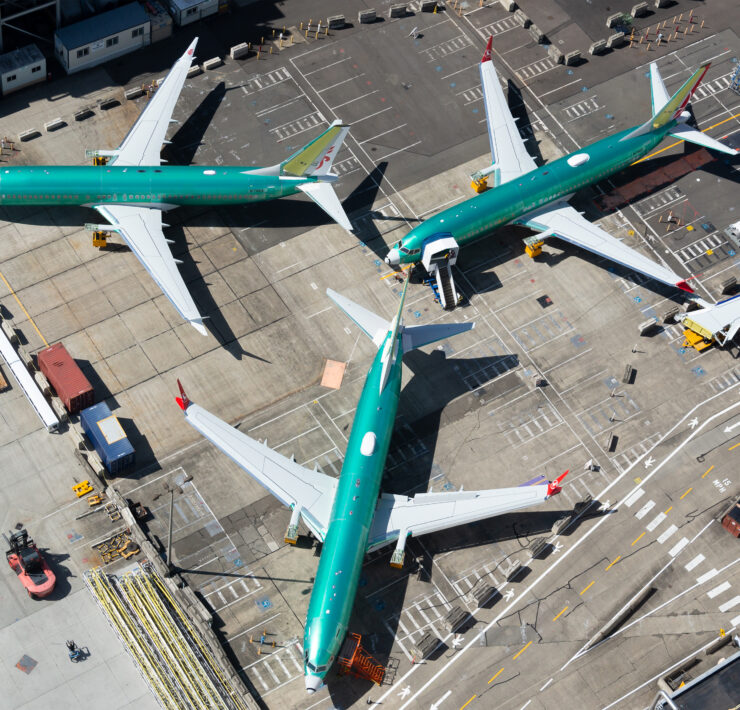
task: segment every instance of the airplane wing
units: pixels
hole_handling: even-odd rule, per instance
[[[328,528],[337,483],[336,479],[314,470],[308,469],[269,448],[266,444],[253,439],[201,407],[190,402],[180,385],[181,397],[177,399],[188,423],[242,468],[284,505],[299,513],[308,527],[319,540],[323,541]]]
[[[118,166],[159,166],[161,162],[160,154],[173,111],[191,65],[198,38],[195,38],[187,50],[175,64],[158,88],[142,113],[117,150],[110,163]]]
[[[502,184],[514,179],[536,168],[536,163],[527,151],[513,117],[510,111],[495,69],[491,60],[492,37],[489,38],[480,66],[481,81],[493,164],[495,168],[496,185]]]
[[[179,272],[176,261],[172,255],[162,229],[162,212],[155,208],[120,205],[97,205],[93,208],[109,221],[125,241],[182,317],[189,322],[203,335],[208,334],[203,324],[203,320]]]
[[[442,492],[419,494],[411,497],[403,495],[382,494],[377,505],[368,540],[368,550],[376,549],[407,535],[418,536],[481,520],[539,504],[558,492],[567,472],[554,481],[546,484],[475,491]]]
[[[543,207],[513,221],[514,224],[521,224],[546,235],[554,235],[565,241],[602,256],[612,261],[649,276],[661,282],[689,292],[693,292],[684,279],[667,267],[659,264],[626,245],[596,225],[583,218],[568,202],[560,201]]]

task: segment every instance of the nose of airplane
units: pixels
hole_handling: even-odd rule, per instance
[[[306,689],[309,694],[313,693],[321,687],[323,681],[321,677],[310,674],[305,675],[305,681]]]
[[[384,261],[389,265],[394,266],[400,265],[400,252],[394,246],[389,252]]]

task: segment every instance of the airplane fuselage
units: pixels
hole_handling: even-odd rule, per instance
[[[212,166],[124,166],[44,166],[8,167],[0,169],[0,205],[98,205],[102,204],[167,205],[198,205],[234,204],[274,199],[297,193],[297,185],[316,180],[310,177],[297,178],[253,173],[256,168]]]
[[[399,401],[402,369],[402,352],[401,337],[398,333],[397,353],[391,347],[388,352],[393,357],[385,386],[381,389],[383,374],[383,356],[390,333],[380,349],[367,376],[357,407],[339,479],[327,533],[325,538],[309,604],[304,637],[304,660],[307,685],[318,677],[323,678],[337,656],[346,633],[356,594],[370,530],[376,507],[383,472]]]
[[[436,214],[414,228],[393,249],[395,259],[389,257],[389,263],[413,263],[421,260],[425,245],[434,239],[452,236],[461,247],[489,235],[493,230],[541,207],[616,173],[645,155],[662,141],[667,133],[676,125],[674,121],[659,130],[620,141],[631,129],[610,136],[516,178]]]

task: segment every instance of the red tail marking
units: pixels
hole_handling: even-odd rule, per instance
[[[490,36],[487,43],[481,62],[481,64],[491,60],[492,54],[492,36]]]
[[[682,280],[678,282],[677,281],[676,285],[678,289],[685,291],[689,293],[694,293],[694,291],[688,284],[686,280]]]
[[[191,403],[184,390],[184,389],[178,377],[177,382],[181,396],[175,398],[177,403],[182,410],[185,411]]]
[[[549,482],[547,490],[547,498],[557,494],[562,490],[560,484],[570,471],[566,470],[564,473],[553,481]]]
[[[705,67],[703,72],[689,92],[682,103],[674,114],[674,118],[677,118],[683,111],[686,107],[690,101],[693,95],[702,81],[708,70],[710,66],[709,62]]]

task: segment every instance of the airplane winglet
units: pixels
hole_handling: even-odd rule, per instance
[[[491,61],[492,55],[492,36],[489,36],[489,38],[480,64]]]
[[[553,481],[549,482],[547,489],[546,497],[550,497],[557,494],[562,490],[560,485],[569,472],[567,469],[564,473]]]
[[[688,284],[686,280],[682,280],[676,283],[676,287],[686,292],[694,294],[694,291]]]
[[[184,411],[190,406],[191,402],[187,396],[181,383],[178,377],[177,382],[181,396],[175,398],[176,401],[179,407]]]

